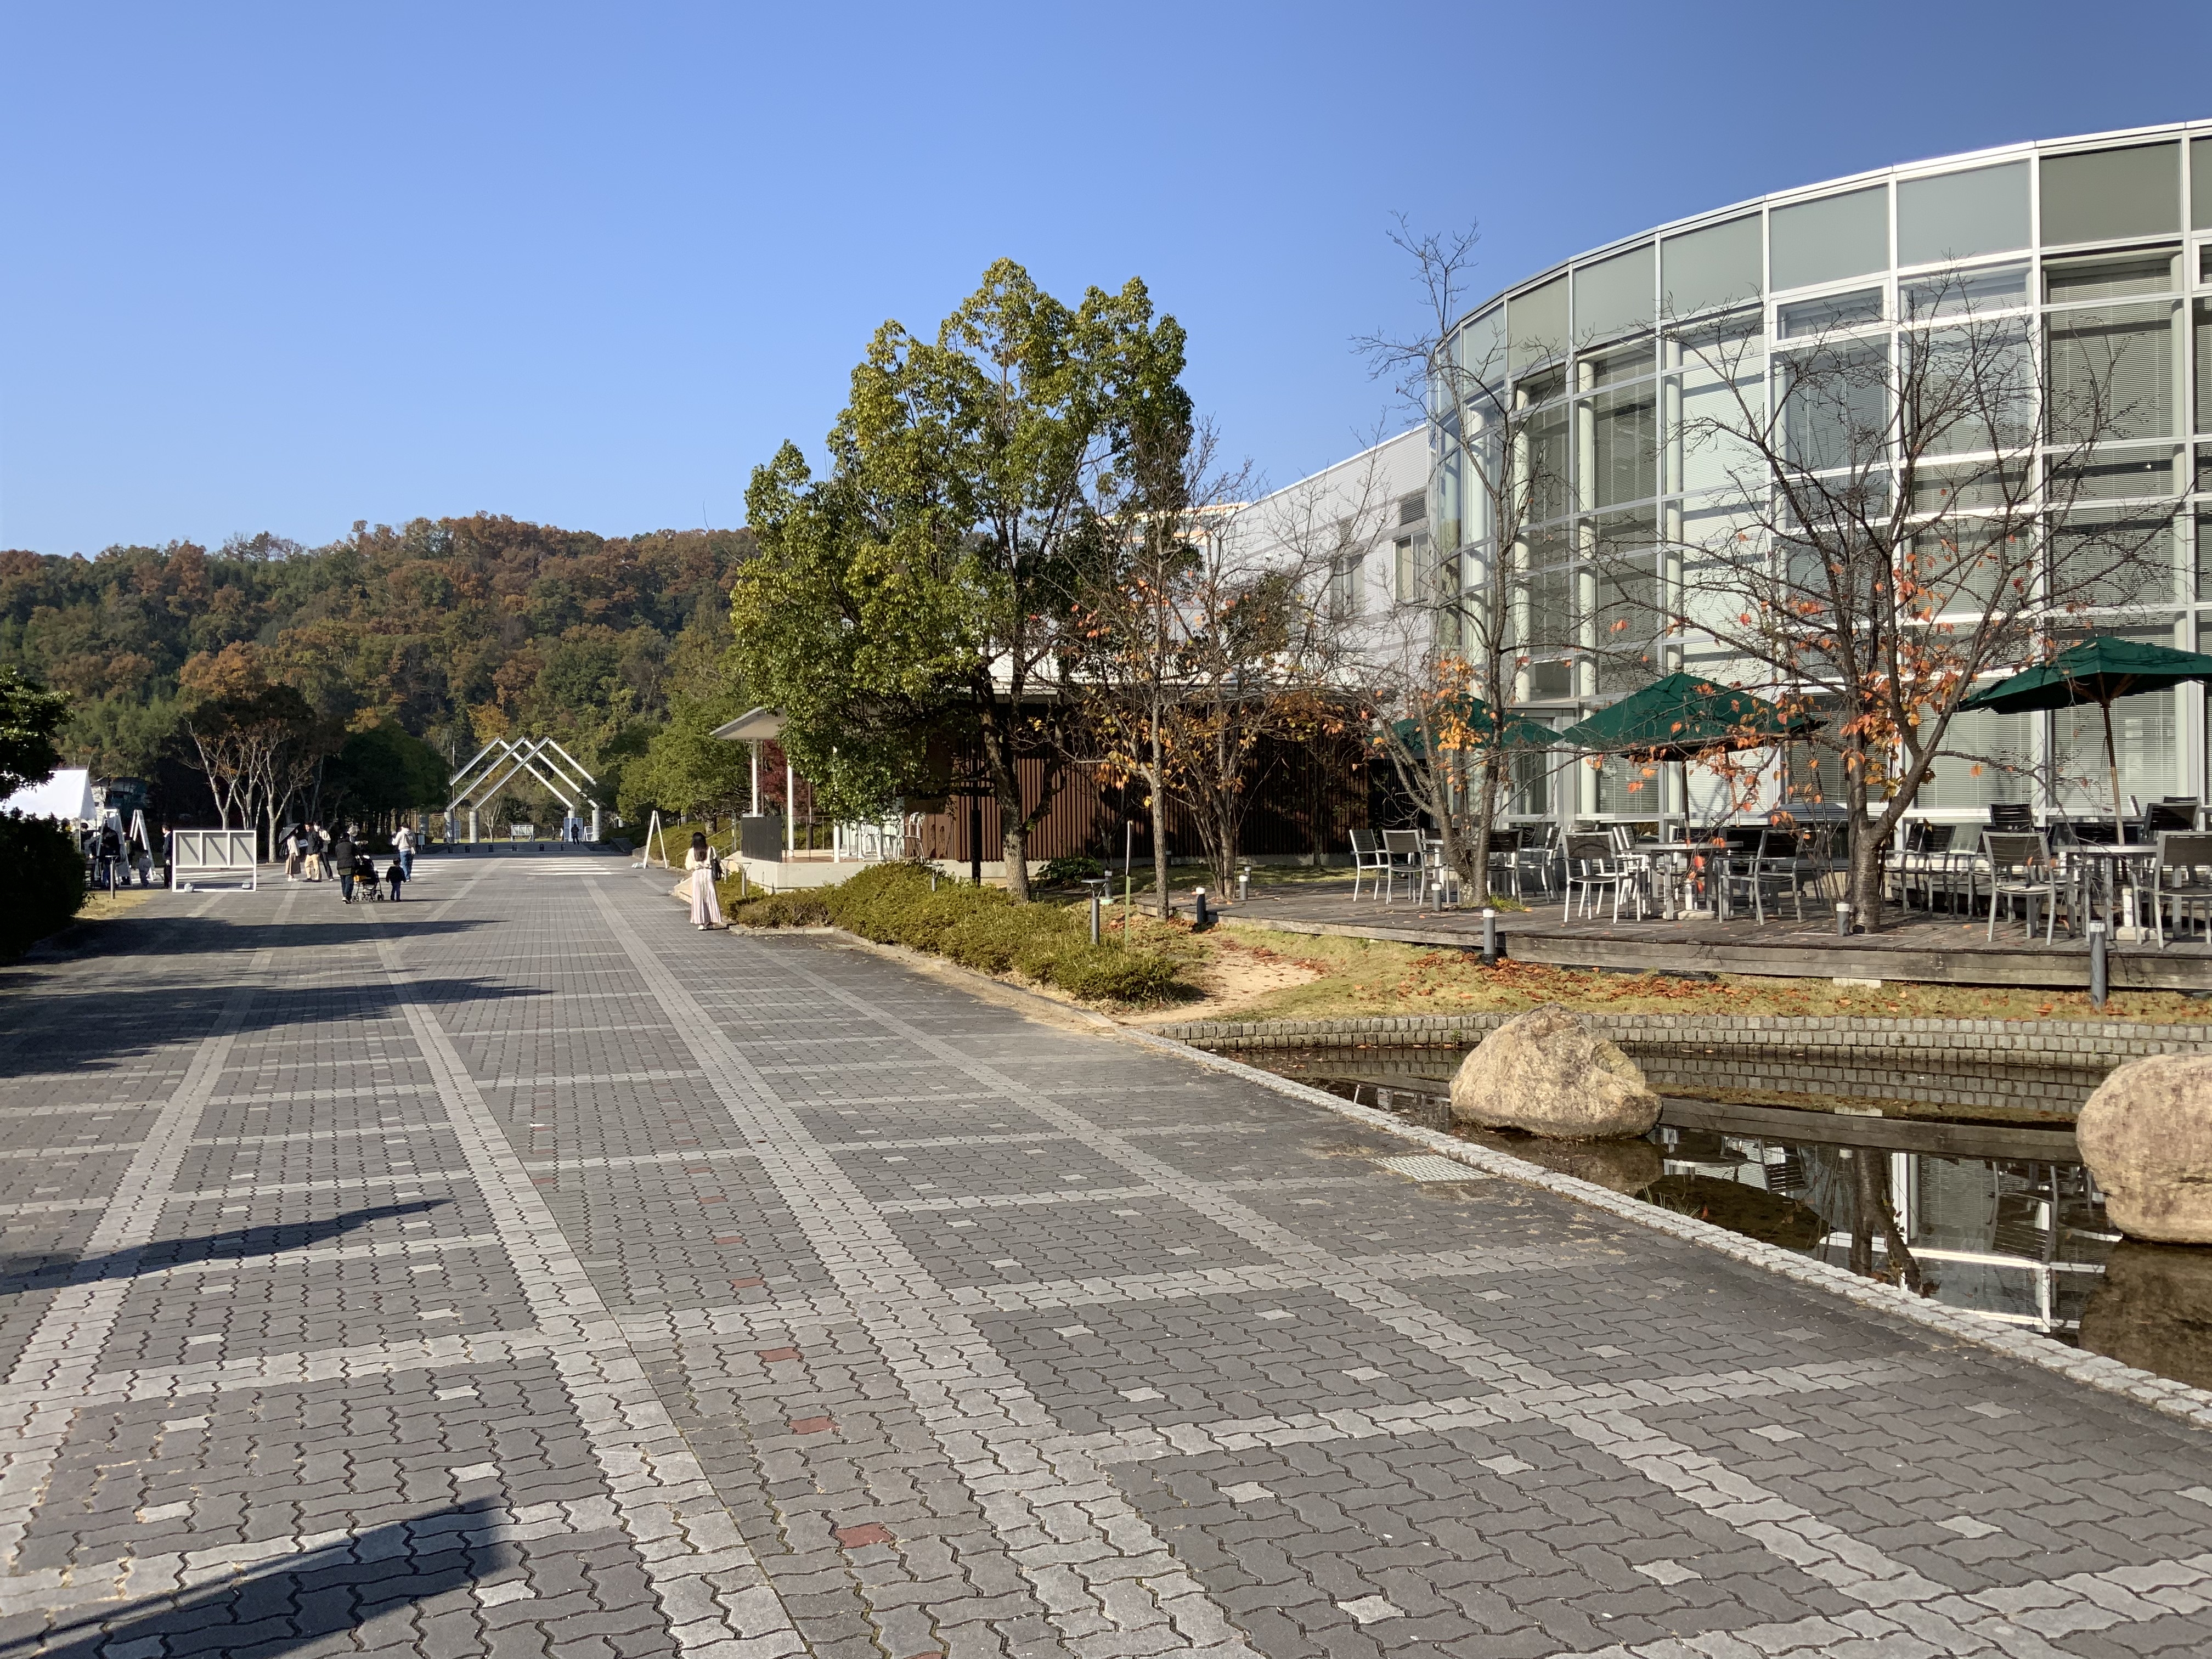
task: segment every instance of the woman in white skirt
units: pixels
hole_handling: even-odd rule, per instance
[[[719,861],[702,833],[694,832],[684,866],[691,877],[691,919],[701,930],[724,926],[714,884],[719,872]]]

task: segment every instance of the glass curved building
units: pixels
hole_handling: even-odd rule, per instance
[[[1678,346],[1676,322],[1737,328],[1752,339],[1735,374],[1770,376],[1794,338],[1840,327],[1878,342],[1934,287],[1970,297],[1978,314],[2015,317],[2057,382],[2078,362],[2125,365],[2115,422],[2088,494],[2101,509],[2172,518],[2172,572],[2083,620],[2089,625],[2190,649],[2212,648],[2212,121],[2023,144],[1913,163],[1771,195],[1627,236],[1534,275],[1473,307],[1458,327],[1458,362],[1500,365],[1524,442],[1544,452],[1548,487],[1523,538],[1526,604],[1542,615],[1578,617],[1587,635],[1607,614],[1589,550],[1650,543],[1647,589],[1611,614],[1650,618],[1650,647],[1641,654],[1561,648],[1536,653],[1522,671],[1520,701],[1534,714],[1577,718],[1647,678],[1678,668],[1727,676],[1730,665],[1689,635],[1659,626],[1669,573],[1664,549],[1694,545],[1729,508],[1725,469],[1680,434],[1731,387]],[[2027,758],[2028,771],[1942,762],[1917,805],[1931,816],[1980,818],[1993,800],[2094,810],[2109,792],[2076,780],[2104,770],[2096,709],[2047,715],[1961,715],[1956,746]],[[2205,695],[2194,685],[2115,705],[2123,791],[2144,800],[2207,794]],[[1523,816],[1646,817],[1656,803],[1624,795],[1626,775],[1576,767],[1545,783],[1529,777]],[[1472,586],[1487,529],[1447,466],[1434,479],[1428,512],[1437,554]]]

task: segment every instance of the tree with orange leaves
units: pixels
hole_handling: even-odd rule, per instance
[[[2112,307],[2039,319],[2021,313],[2026,289],[1990,299],[1955,272],[1904,286],[1902,317],[1838,305],[1768,353],[1756,309],[1665,324],[1669,352],[1709,412],[1681,420],[1671,441],[1724,482],[1669,550],[1679,574],[1671,601],[1671,635],[1723,678],[1771,698],[1792,721],[1809,714],[1827,779],[1807,793],[1840,794],[1850,829],[1849,898],[1861,927],[1881,925],[1885,852],[1939,758],[2018,766],[2022,757],[1977,752],[1954,740],[1955,717],[1980,678],[2037,660],[2107,607],[2170,604],[2176,584],[2172,481],[2124,441],[2172,430],[2163,331],[2137,331]]]

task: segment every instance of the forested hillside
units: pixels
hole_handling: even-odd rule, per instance
[[[751,546],[746,532],[670,532],[612,538],[489,515],[368,526],[330,546],[307,550],[265,535],[211,550],[187,543],[110,549],[90,559],[0,550],[0,659],[74,700],[63,741],[67,762],[103,773],[173,777],[184,750],[182,720],[196,704],[248,678],[299,692],[334,756],[350,735],[397,726],[447,757],[508,732],[555,733],[610,781],[666,720],[680,662],[690,684],[709,684],[727,637],[730,574]]]

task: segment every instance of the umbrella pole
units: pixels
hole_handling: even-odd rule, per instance
[[[2111,700],[2107,698],[2100,702],[2103,724],[2103,732],[2114,808],[2116,842],[2124,841],[2124,823],[2117,767],[2116,749],[2111,719]]]

